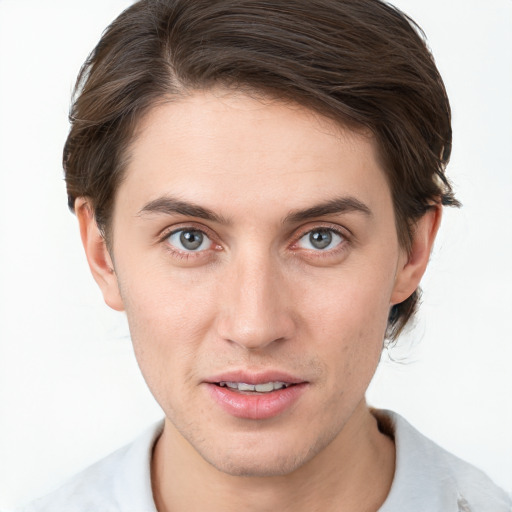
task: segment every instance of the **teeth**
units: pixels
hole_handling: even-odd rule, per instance
[[[255,391],[255,386],[250,384],[242,383],[238,383],[238,390],[241,391]]]
[[[218,384],[222,387],[227,387],[231,389],[235,389],[239,391],[246,392],[253,392],[266,393],[285,388],[290,386],[292,384],[287,384],[283,382],[270,382],[258,384],[254,385],[240,382],[221,382]]]
[[[271,382],[268,383],[260,384],[255,385],[255,390],[258,392],[270,392],[274,390],[274,384]]]

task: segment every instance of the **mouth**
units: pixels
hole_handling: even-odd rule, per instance
[[[224,387],[234,391],[246,394],[266,394],[283,389],[285,389],[296,385],[297,384],[278,381],[272,381],[256,384],[251,384],[243,382],[221,381],[214,384],[220,387]]]
[[[263,420],[277,416],[292,408],[308,388],[308,382],[279,372],[269,372],[257,375],[244,372],[231,372],[208,380],[205,384],[213,401],[226,413],[233,417],[254,420]]]

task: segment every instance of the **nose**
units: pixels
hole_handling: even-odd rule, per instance
[[[293,305],[284,274],[277,260],[270,255],[264,255],[258,256],[253,254],[245,257],[241,256],[226,269],[226,276],[218,297],[220,313],[217,320],[217,328],[219,336],[223,339],[249,350],[262,349],[272,344],[289,339],[294,336],[295,324],[293,313]]]

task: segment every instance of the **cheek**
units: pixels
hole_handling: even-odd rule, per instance
[[[148,333],[159,334],[156,338],[149,338],[150,343],[165,342],[177,338],[195,340],[197,332],[205,328],[214,293],[213,283],[197,273],[180,270],[173,270],[164,265],[157,266],[144,272],[135,272],[132,278],[124,278],[125,273],[119,280],[121,292],[132,332],[143,334]]]
[[[325,282],[323,293],[314,293],[310,290],[303,290],[303,296],[313,298],[302,306],[308,319],[306,333],[306,338],[315,340],[316,350],[322,352],[324,360],[333,370],[326,373],[336,381],[342,391],[352,387],[366,387],[374,372],[379,361],[383,345],[389,310],[389,303],[392,287],[392,280],[386,272],[380,274],[368,272],[362,273],[353,271],[341,272],[336,278]]]
[[[386,310],[377,311],[368,303],[369,309],[364,312],[358,307],[356,297],[353,302],[340,303],[336,317],[334,312],[330,312],[330,318],[337,318],[338,322],[332,324],[328,336],[318,341],[324,344],[323,357],[327,367],[325,373],[324,391],[325,402],[323,406],[334,423],[341,427],[337,422],[344,421],[349,413],[356,408],[363,398],[380,361],[387,318]]]
[[[211,292],[208,287],[164,272],[138,274],[134,280],[120,278],[120,288],[124,303],[134,350],[139,366],[150,388],[159,402],[166,391],[160,388],[178,386],[194,378],[195,359],[201,344],[210,328],[212,316],[211,305]]]
[[[321,334],[325,331],[326,335],[332,336],[333,331],[359,346],[358,340],[364,345],[364,341],[374,340],[380,345],[385,332],[390,305],[390,300],[393,286],[392,271],[371,272],[371,266],[367,266],[359,270],[353,267],[347,268],[326,276],[315,283],[311,282],[300,291],[300,295],[305,298],[302,308],[316,332]]]

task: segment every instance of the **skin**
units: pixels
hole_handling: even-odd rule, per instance
[[[97,227],[87,198],[79,198],[75,206],[90,267],[109,307],[126,311],[138,363],[150,389],[166,414],[164,433],[155,446],[152,468],[154,498],[159,511],[302,510],[376,511],[383,502],[391,485],[394,468],[393,440],[380,433],[376,422],[363,397],[378,364],[390,306],[406,299],[416,288],[425,270],[440,219],[440,207],[433,208],[418,222],[409,254],[398,243],[390,191],[372,135],[348,130],[297,105],[220,90],[201,92],[154,107],[141,123],[131,148],[126,176],[117,193],[112,223],[112,249],[110,255]],[[208,378],[232,369],[253,372],[280,370],[307,383],[294,404],[276,417],[260,420],[233,417],[217,405],[205,389]],[[342,197],[365,207],[329,212],[304,211]],[[180,242],[180,229],[205,233],[198,251],[186,249]],[[197,209],[179,213],[169,209],[168,197],[209,210],[215,217],[204,219]],[[325,249],[312,245],[310,233],[333,238]]]

